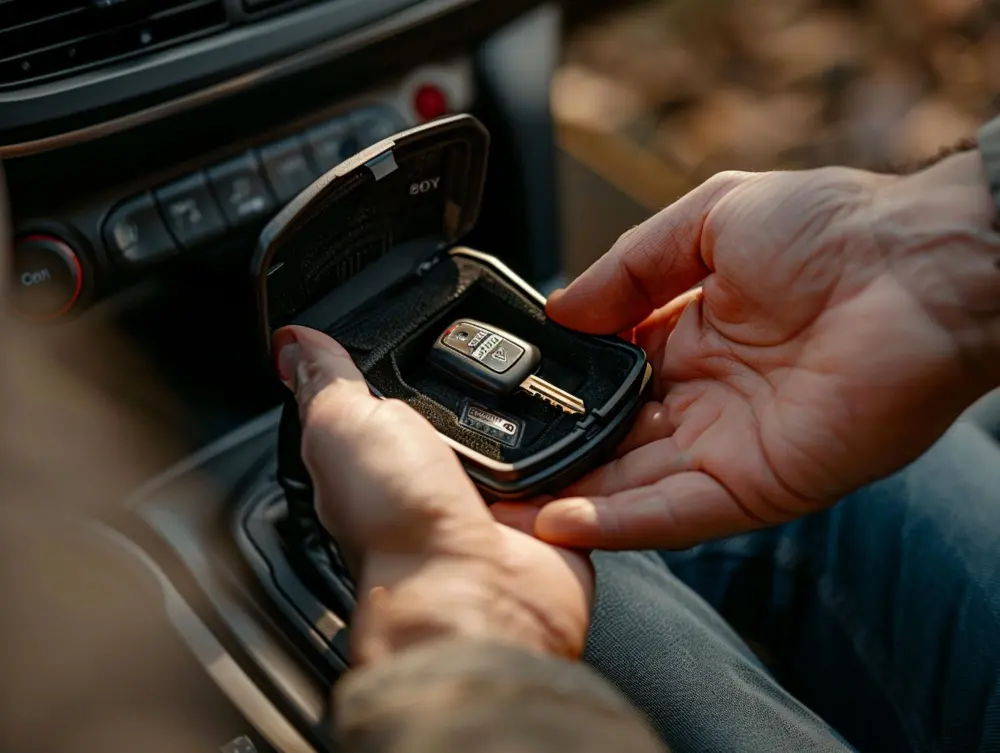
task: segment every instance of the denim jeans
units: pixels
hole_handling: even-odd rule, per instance
[[[586,655],[589,662],[616,684],[649,719],[675,753],[718,751],[868,751],[1000,751],[1000,459],[995,443],[973,424],[958,423],[928,453],[903,471],[851,495],[832,509],[788,525],[700,546],[685,552],[597,554],[598,596]]]

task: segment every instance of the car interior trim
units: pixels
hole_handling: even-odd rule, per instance
[[[245,611],[221,589],[209,587],[210,578],[202,550],[190,538],[190,530],[184,522],[165,510],[156,507],[141,514],[173,548],[198,580],[203,590],[224,620],[227,626],[242,645],[249,648],[257,665],[275,689],[289,700],[308,723],[316,727],[322,724],[325,704],[314,688],[309,688],[308,681],[300,669],[277,646]]]
[[[131,113],[63,133],[22,142],[0,145],[0,158],[23,157],[91,141],[177,114],[278,79],[304,71],[348,53],[368,46],[470,4],[476,0],[426,0],[395,15],[348,34],[330,40],[293,55],[183,96]]]
[[[255,438],[263,435],[276,428],[280,419],[281,411],[280,407],[268,411],[180,461],[149,480],[133,491],[126,506],[132,508],[141,501],[153,495],[162,488],[207,464],[215,458]]]
[[[148,554],[124,535],[100,523],[87,523],[113,544],[139,562],[153,575],[162,591],[165,609],[168,617],[180,636],[196,658],[219,688],[263,737],[278,750],[288,753],[315,753],[315,748],[309,744],[257,686],[215,637]]]

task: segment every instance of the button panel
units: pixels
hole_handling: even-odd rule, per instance
[[[467,323],[463,323],[446,333],[443,341],[445,345],[461,354],[479,361],[496,373],[505,373],[519,361],[525,352],[523,348],[507,339],[480,327]]]
[[[294,137],[261,149],[260,158],[265,174],[280,204],[286,204],[310,185],[318,176],[311,166],[306,156],[303,143],[300,138]]]
[[[386,105],[376,105],[338,117],[272,144],[265,145],[203,171],[199,171],[164,186],[128,199],[113,209],[103,227],[104,242],[110,254],[125,266],[140,267],[155,263],[223,237],[230,230],[258,227],[319,177],[363,149],[406,128],[407,124],[395,110]]]
[[[175,239],[184,249],[190,249],[204,242],[222,235],[227,230],[227,224],[215,199],[210,192],[205,175],[199,172],[156,191],[156,197],[168,226]]]
[[[353,131],[351,121],[347,117],[339,118],[309,130],[306,134],[306,140],[313,162],[321,173],[325,173],[359,151],[359,142]]]
[[[359,150],[364,149],[403,130],[405,126],[391,109],[386,107],[371,107],[359,111],[351,115],[353,131],[357,140]]]
[[[140,266],[163,260],[176,254],[180,251],[162,219],[152,195],[148,191],[121,204],[111,212],[105,225],[104,238],[108,249],[123,262],[130,266]]]
[[[261,219],[270,215],[275,206],[275,202],[261,175],[259,162],[254,154],[249,153],[207,170],[209,181],[228,221],[235,227],[257,219]]]

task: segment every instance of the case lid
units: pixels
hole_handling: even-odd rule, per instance
[[[302,314],[398,247],[419,244],[430,252],[451,246],[472,228],[478,217],[484,181],[489,135],[481,123],[472,116],[461,115],[444,118],[404,131],[363,151],[326,173],[286,206],[262,231],[252,265],[261,328],[269,350],[272,331],[298,320]]]

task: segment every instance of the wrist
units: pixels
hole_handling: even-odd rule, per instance
[[[996,231],[996,211],[978,150],[957,153],[918,173],[885,181],[873,195],[871,227],[880,251],[898,283],[919,303],[921,310],[937,324],[949,340],[964,383],[959,387],[970,392],[968,402],[1000,383],[1000,238]]]
[[[559,653],[559,640],[545,623],[521,600],[509,582],[501,557],[485,552],[477,555],[435,554],[416,557],[393,555],[372,555],[366,559],[359,585],[358,606],[352,631],[353,651],[358,664],[375,664],[410,648],[444,639],[467,638],[517,645],[530,650]]]

